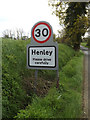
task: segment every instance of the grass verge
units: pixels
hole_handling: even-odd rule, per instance
[[[20,112],[15,117],[16,119],[23,118],[80,118],[82,115],[82,80],[83,80],[82,76],[83,62],[83,56],[80,52],[79,54],[69,61],[62,69],[59,74],[60,76],[60,86],[58,91],[55,87],[52,87],[52,89],[50,89],[48,95],[45,95],[47,96],[43,98],[37,97],[34,98],[32,104],[27,106],[25,110],[20,110]]]
[[[34,83],[34,74],[35,70],[28,70],[26,67],[26,47],[30,42],[31,41],[14,40],[6,39],[2,39],[2,106],[3,104],[2,108],[3,118],[13,118],[13,116],[15,116],[20,109],[25,109],[26,105],[31,103],[33,97],[34,91],[33,93],[33,88],[35,88]],[[38,78],[39,78],[37,82],[39,83],[37,89],[40,96],[42,92],[43,95],[45,95],[47,90],[48,93],[48,88],[49,90],[51,85],[55,80],[56,76],[56,72],[51,70],[40,70],[39,73]],[[70,59],[75,55],[75,51],[71,48],[65,45],[59,44],[59,65],[60,71],[64,65],[65,66]],[[42,86],[44,87],[41,87]]]
[[[90,47],[87,45],[89,43],[85,42],[81,42],[81,45],[88,48]]]

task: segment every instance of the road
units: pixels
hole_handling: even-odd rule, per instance
[[[90,118],[90,50],[89,48],[88,55],[88,110],[89,120]]]
[[[82,117],[90,119],[90,49],[86,48],[82,46],[80,46],[81,49],[85,55],[84,58],[84,78],[83,91],[83,102],[84,110],[83,108],[84,112],[84,116]]]

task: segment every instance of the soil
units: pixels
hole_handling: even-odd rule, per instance
[[[34,93],[38,95],[36,96],[39,96],[44,97],[48,92],[52,85],[53,84],[55,83],[53,82],[55,82],[56,85],[56,82],[54,81],[51,81],[46,80],[42,78],[38,77],[36,81],[35,78],[36,77],[30,77],[32,78],[28,77],[27,78],[25,77],[23,81],[23,85],[25,90],[26,90],[27,94],[29,95]],[[31,92],[31,93],[30,94],[30,92]]]

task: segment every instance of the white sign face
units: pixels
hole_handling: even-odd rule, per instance
[[[47,41],[48,41],[51,36],[51,28],[50,27],[47,23],[43,22],[39,22],[41,23],[37,23],[34,27],[32,31],[32,35],[34,40],[39,43],[43,43]]]
[[[55,68],[56,66],[56,47],[54,46],[35,46],[37,47],[33,46],[30,46],[28,49],[28,57],[29,55],[28,60],[28,66],[31,67],[49,67],[47,68],[51,67],[49,68]]]

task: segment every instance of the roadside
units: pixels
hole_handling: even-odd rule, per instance
[[[88,54],[88,116],[89,120],[90,120],[90,49],[89,47]]]
[[[2,116],[2,39],[0,37],[0,120],[1,120]]]
[[[84,73],[83,77],[84,76],[83,89],[83,106],[84,116],[82,117],[87,118],[88,118],[88,57],[85,53],[84,60],[84,70],[83,75]]]
[[[81,42],[81,45],[87,48],[89,47],[87,42]]]
[[[43,97],[37,97],[33,98],[33,99],[32,103],[27,106],[26,109],[22,110],[21,109],[19,113],[16,114],[18,115],[13,118],[39,118],[37,119],[42,118],[81,118],[82,112],[82,83],[83,79],[82,75],[83,65],[83,55],[84,54],[80,53],[75,56],[69,61],[67,63],[62,69],[59,73],[60,79],[60,86],[58,90],[57,90],[55,86],[54,86],[51,88],[46,96],[42,98]],[[27,115],[28,113],[28,117]]]
[[[84,78],[83,83],[83,118],[88,118],[88,48],[81,46],[80,47],[84,54],[84,58],[83,67],[84,65],[83,70],[83,80]]]

